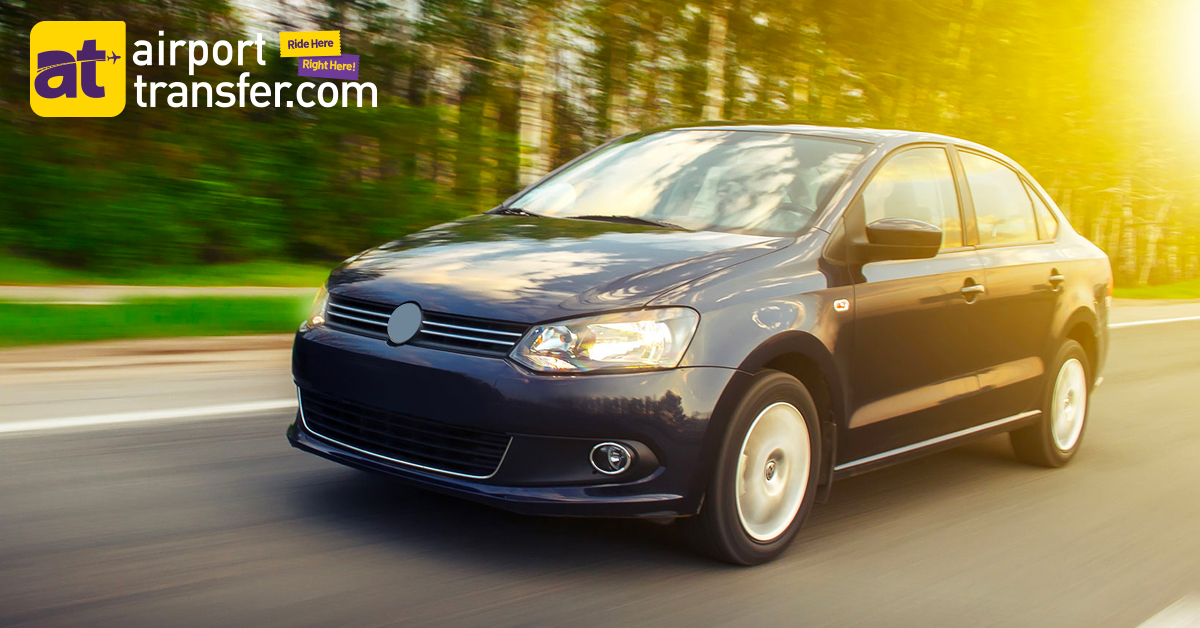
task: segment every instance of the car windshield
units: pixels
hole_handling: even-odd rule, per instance
[[[777,236],[792,235],[809,226],[851,168],[861,160],[866,144],[784,133],[719,130],[676,130],[633,136],[595,152],[514,200],[507,208],[551,217],[655,223],[695,230],[713,230]]]

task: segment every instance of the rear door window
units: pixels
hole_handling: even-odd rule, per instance
[[[963,246],[962,229],[957,193],[947,154],[943,148],[930,147],[906,150],[890,158],[874,176],[862,193],[866,225],[884,218],[907,218],[920,220],[941,228],[943,232],[942,248],[954,248]]]
[[[980,243],[985,245],[992,244],[1014,244],[1038,241],[1038,231],[1033,205],[1022,181],[1014,171],[996,160],[976,154],[960,151],[961,160],[973,201]]]
[[[1033,203],[1040,236],[1043,240],[1053,239],[1057,236],[1058,228],[1058,223],[1053,213],[1035,190],[1026,182],[1026,189]]]

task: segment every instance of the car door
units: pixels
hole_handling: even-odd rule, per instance
[[[849,462],[930,439],[970,426],[978,410],[973,406],[979,386],[975,373],[981,365],[972,347],[981,327],[974,303],[984,289],[984,268],[975,250],[965,245],[960,198],[947,149],[939,144],[906,148],[887,157],[846,213],[846,228],[849,239],[862,241],[866,225],[883,218],[913,218],[936,225],[943,230],[942,248],[934,258],[873,262],[863,265],[854,285],[854,312],[850,405],[846,434],[838,459]]]
[[[980,298],[977,310],[984,329],[977,339],[977,350],[987,363],[980,373],[981,402],[988,419],[1005,418],[1036,407],[1044,380],[1046,364],[1055,348],[1050,346],[1051,326],[1068,270],[1067,260],[1055,243],[1057,224],[1037,192],[1013,169],[999,160],[976,152],[959,149],[957,153],[960,160],[978,237],[977,251],[985,269],[987,290]]]

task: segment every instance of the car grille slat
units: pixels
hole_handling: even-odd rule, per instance
[[[382,325],[385,329],[387,325],[387,321],[381,321],[377,319],[372,319],[364,318],[340,312],[333,312],[333,316],[358,322],[377,326]]]
[[[467,317],[430,312],[424,312],[420,330],[409,344],[480,354],[500,356],[507,355],[530,327],[525,324]]]
[[[363,315],[378,317],[382,317],[386,320],[390,314],[380,312],[362,309],[346,305],[336,302],[330,303],[330,307],[338,310],[342,310],[352,312]]]
[[[387,339],[387,324],[393,309],[383,305],[342,297],[331,296],[326,310],[326,321],[332,327],[346,331],[381,339]]]
[[[466,341],[499,345],[512,347],[515,342],[503,340],[497,340],[482,338],[468,336],[426,329],[422,329],[421,333],[432,335],[442,338],[447,338]]]
[[[500,336],[514,337],[519,339],[522,333],[491,330],[475,327],[470,327],[440,322],[425,321],[424,325],[441,328],[445,328],[478,333],[482,333]]]
[[[405,344],[474,354],[501,357],[509,353],[530,327],[526,324],[423,311],[421,326],[416,334]],[[386,340],[388,321],[396,305],[370,302],[353,298],[331,295],[326,312],[326,320],[331,327],[344,331]]]
[[[321,438],[375,456],[424,469],[475,478],[486,478],[494,474],[502,461],[511,439],[507,434],[454,426],[349,402],[306,390],[300,390],[302,415],[306,428]]]

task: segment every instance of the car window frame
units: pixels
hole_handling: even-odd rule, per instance
[[[969,147],[953,145],[953,159],[962,178],[961,185],[970,204],[969,209],[969,219],[973,236],[973,248],[980,250],[1025,246],[1041,245],[1056,242],[1062,231],[1062,222],[1052,208],[1054,206],[1042,199],[1059,227],[1058,232],[1054,238],[1045,238],[1037,218],[1037,212],[1033,205],[1033,198],[1029,198],[1031,211],[1036,228],[1037,239],[1031,241],[1002,243],[984,243],[979,239],[976,213],[968,179],[961,161],[960,153],[967,153],[994,161],[1008,169],[1015,174],[1025,190],[1028,197],[1031,190],[1038,190],[1027,177],[1003,159]]]
[[[975,249],[968,241],[968,217],[964,203],[965,191],[958,175],[956,160],[957,156],[953,154],[953,144],[938,142],[916,142],[894,148],[879,159],[869,174],[858,187],[843,214],[843,220],[853,214],[857,214],[854,222],[862,224],[853,225],[855,233],[855,240],[866,241],[865,207],[862,195],[878,174],[892,159],[905,152],[918,149],[939,148],[943,150],[947,159],[955,189],[962,232],[962,245],[954,247],[939,248],[936,257],[946,253],[954,253]],[[850,221],[846,221],[848,230],[852,225]],[[971,222],[970,232],[974,232],[974,226]]]
[[[1034,205],[1034,215],[1040,242],[1056,242],[1062,231],[1062,222],[1054,210],[1052,204],[1042,197],[1033,183],[1022,176],[1022,181],[1025,186],[1027,194],[1029,194]],[[1042,221],[1038,218],[1038,213],[1036,205],[1040,202],[1045,207],[1046,211],[1054,222],[1056,226],[1055,235],[1050,238],[1043,231]]]

